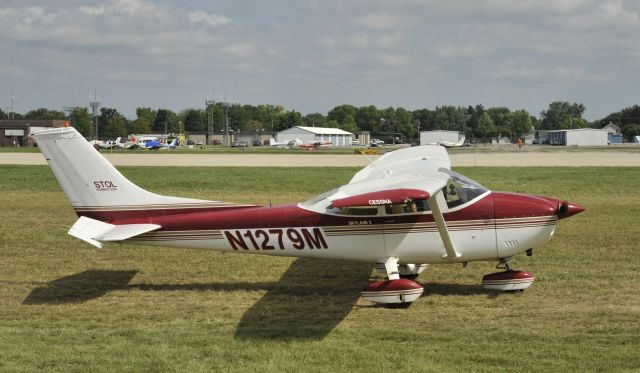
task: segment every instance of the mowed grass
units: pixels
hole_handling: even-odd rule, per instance
[[[0,177],[0,371],[258,371],[262,372],[423,371],[637,371],[640,367],[640,262],[638,251],[640,204],[640,168],[461,168],[457,169],[492,189],[541,194],[569,200],[588,208],[584,213],[560,222],[553,240],[532,257],[518,257],[511,263],[536,275],[536,282],[523,293],[503,295],[483,290],[479,284],[483,275],[494,271],[494,263],[432,266],[418,280],[426,284],[425,295],[406,310],[387,309],[359,299],[359,291],[372,275],[371,266],[366,264],[112,244],[98,250],[65,234],[76,216],[47,166],[1,166]],[[348,181],[357,168],[266,168],[130,167],[121,169],[128,178],[154,192],[201,198],[265,204],[304,200]]]

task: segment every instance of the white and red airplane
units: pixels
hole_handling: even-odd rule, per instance
[[[325,141],[314,141],[304,142],[301,140],[296,138],[293,142],[293,146],[300,148],[307,149],[316,149],[322,147],[330,147],[332,146],[332,142],[327,140]]]
[[[130,182],[82,137],[75,129],[67,127],[40,131],[33,136],[79,217],[68,233],[97,247],[103,242],[119,242],[282,256],[328,258],[373,263],[388,276],[388,280],[373,282],[363,289],[363,298],[395,306],[407,306],[422,295],[423,286],[414,281],[428,264],[467,263],[471,261],[497,261],[505,271],[484,276],[484,287],[500,290],[521,290],[532,284],[533,276],[526,272],[511,270],[508,263],[513,256],[542,247],[553,236],[557,221],[583,211],[582,207],[568,202],[546,197],[492,191],[450,169],[450,161],[445,148],[438,146],[419,146],[387,153],[357,173],[349,183],[302,203],[270,207],[163,196],[146,191]]]

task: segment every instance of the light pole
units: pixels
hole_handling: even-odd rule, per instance
[[[231,145],[231,141],[229,131],[228,109],[228,107],[231,105],[227,102],[223,102],[222,104],[224,108],[224,113],[225,133],[225,145],[229,146]]]
[[[94,134],[93,139],[96,140],[98,139],[98,130],[97,113],[99,106],[100,108],[100,103],[97,99],[97,95],[94,91],[94,99],[89,102],[90,106],[92,110],[92,114],[94,130]]]
[[[213,139],[213,106],[215,105],[215,101],[213,100],[205,100],[205,104],[207,109],[207,122],[208,126],[206,138],[206,142],[209,146],[210,145]]]

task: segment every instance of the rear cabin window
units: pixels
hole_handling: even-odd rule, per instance
[[[337,208],[329,207],[328,212],[337,214],[342,215],[367,216],[373,216],[378,214],[378,206],[354,206],[352,207],[347,207]]]
[[[421,213],[420,212],[430,211],[430,207],[427,200],[417,200],[415,201],[409,201],[406,203],[399,204],[385,205],[385,213],[389,215],[394,214]]]

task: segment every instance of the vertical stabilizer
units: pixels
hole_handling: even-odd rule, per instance
[[[110,221],[179,213],[201,209],[207,210],[225,208],[242,207],[247,205],[238,205],[222,202],[163,196],[146,191],[128,180],[97,151],[74,128],[66,127],[40,131],[33,136],[65,193],[79,216],[86,216],[103,221]]]

